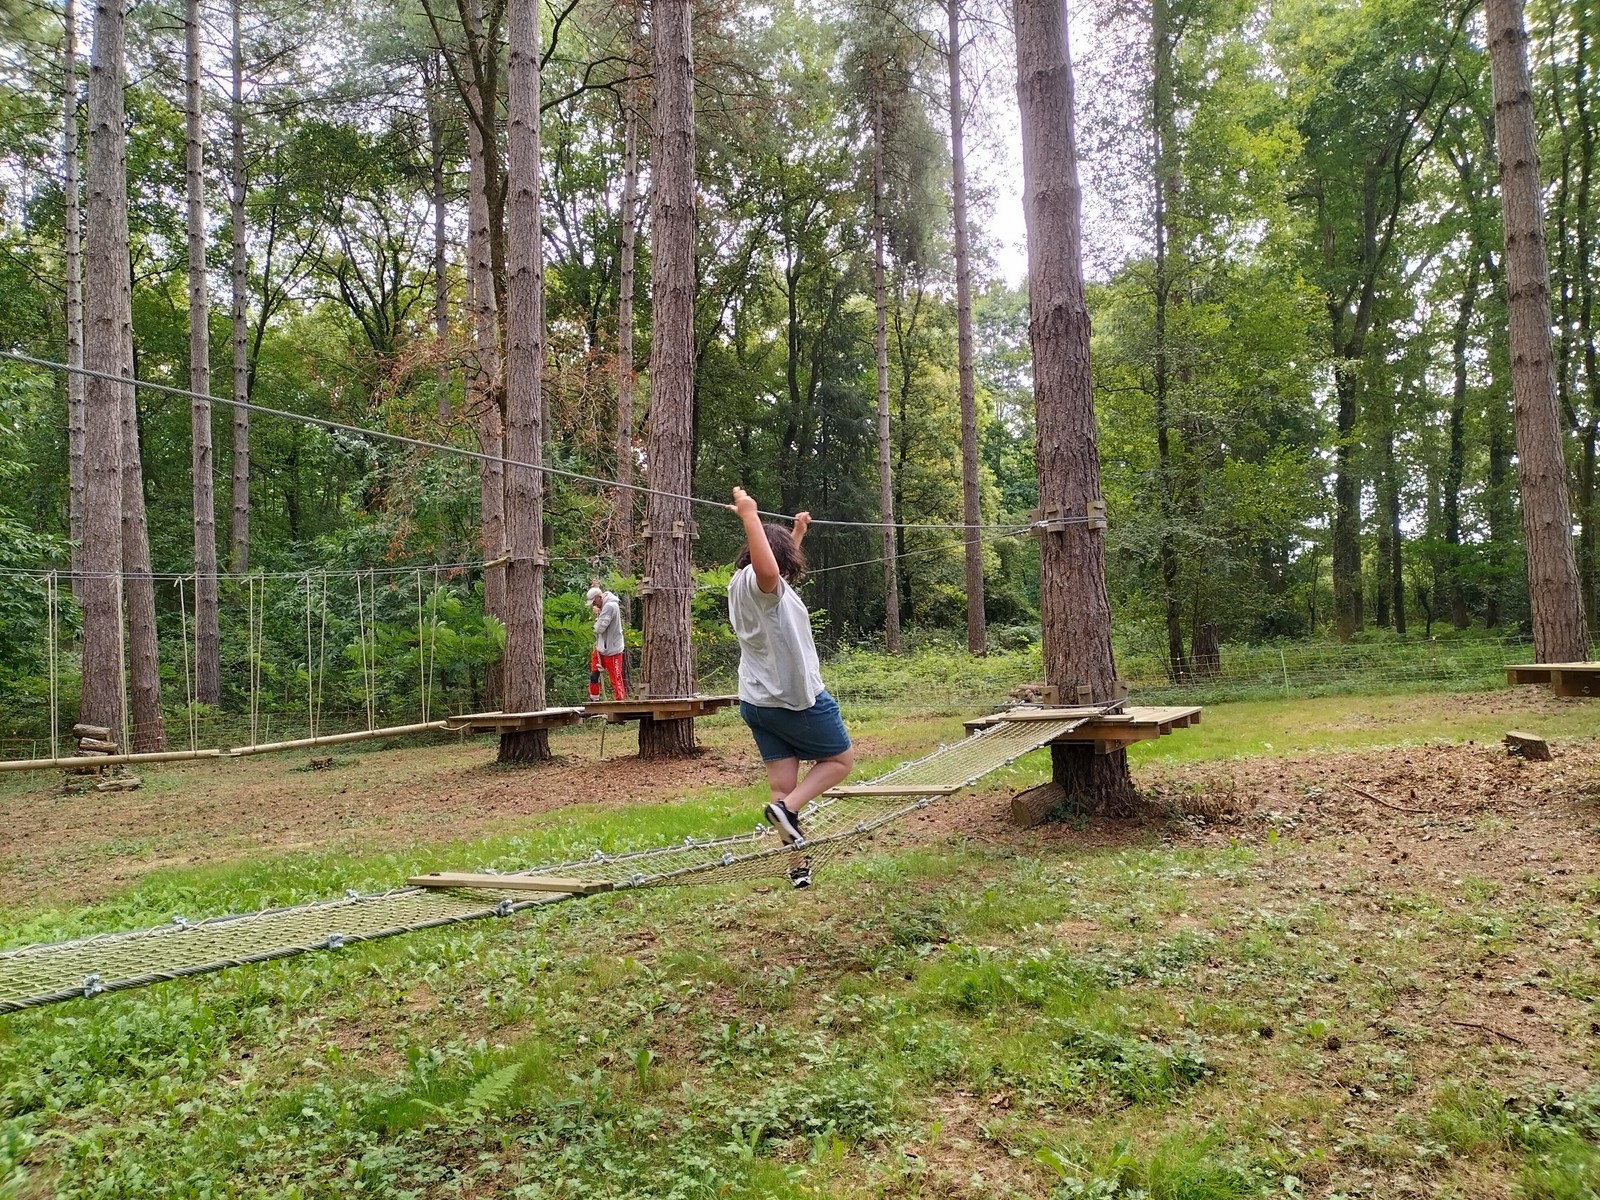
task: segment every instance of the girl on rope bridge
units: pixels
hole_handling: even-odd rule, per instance
[[[619,600],[615,593],[603,590],[595,580],[586,595],[594,620],[596,644],[591,656],[591,668],[589,686],[589,701],[598,702],[601,697],[601,673],[602,666],[610,679],[614,700],[627,698],[623,676],[624,637]]]
[[[740,645],[739,685],[740,713],[753,734],[766,769],[772,798],[764,813],[786,846],[804,842],[800,816],[808,803],[845,780],[853,766],[853,749],[836,704],[823,685],[808,612],[795,589],[806,568],[801,546],[811,519],[807,511],[796,515],[792,531],[761,521],[756,501],[741,488],[734,488],[731,509],[741,520],[748,540],[735,559],[735,572],[728,586],[730,620]],[[790,871],[792,885],[800,889],[811,884],[809,858]],[[801,759],[815,763],[802,779],[798,776]]]

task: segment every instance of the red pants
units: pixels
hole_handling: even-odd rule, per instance
[[[609,678],[615,700],[627,699],[622,671],[623,657],[621,653],[613,655],[601,655],[597,649],[592,652],[589,688],[589,700],[598,702],[601,697],[600,671],[603,665],[606,674]]]

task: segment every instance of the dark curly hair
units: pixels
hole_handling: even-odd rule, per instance
[[[806,565],[804,554],[789,530],[778,525],[769,523],[762,526],[776,560],[781,577],[793,586],[798,584],[805,573]],[[740,547],[735,560],[735,569],[741,569],[750,564],[751,558],[748,545]]]

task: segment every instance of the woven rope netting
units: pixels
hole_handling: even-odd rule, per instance
[[[408,887],[195,922],[176,918],[167,926],[0,951],[0,1013],[87,996],[414,931],[512,913],[571,898],[573,894],[494,890],[448,891]],[[871,783],[907,788],[927,785],[927,794],[826,796],[813,803],[802,817],[807,841],[785,847],[770,829],[715,839],[689,839],[677,845],[556,863],[514,874],[526,877],[547,876],[626,888],[737,881],[784,873],[804,855],[816,866],[848,853],[861,837],[930,803],[956,786],[967,786],[1081,725],[1087,718],[1000,723],[882,775]]]

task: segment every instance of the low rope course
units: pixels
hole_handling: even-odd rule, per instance
[[[838,860],[875,831],[1005,767],[1105,711],[1084,709],[1057,719],[1001,722],[883,774],[869,784],[836,790],[812,803],[802,817],[808,839],[787,847],[764,825],[751,832],[617,854],[596,851],[590,856],[503,875],[504,885],[450,891],[410,886],[369,894],[350,891],[344,897],[192,922],[180,915],[164,926],[0,951],[0,1012],[12,1012],[320,950],[336,950],[359,942],[490,917],[503,917],[594,891],[735,882],[781,874],[805,856],[814,867]]]

